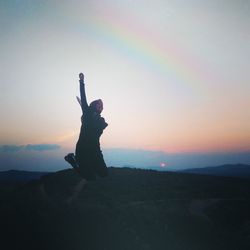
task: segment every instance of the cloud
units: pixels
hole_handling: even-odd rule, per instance
[[[60,148],[60,146],[56,144],[29,144],[25,146],[25,149],[28,150],[45,151],[46,150],[55,150]]]
[[[19,151],[24,148],[24,146],[12,145],[3,145],[1,146],[0,147],[0,152],[5,152],[3,153],[10,152],[15,152]]]
[[[13,152],[17,152],[22,150],[29,151],[33,150],[36,151],[42,151],[55,150],[60,148],[60,146],[56,144],[29,144],[25,145],[4,145],[0,146],[0,152],[4,153]]]

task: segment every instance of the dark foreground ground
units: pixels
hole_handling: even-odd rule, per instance
[[[109,178],[99,179],[84,186],[81,178],[70,169],[61,171],[44,176],[40,179],[14,187],[0,186],[0,219],[1,223],[0,236],[1,249],[8,249],[85,250],[201,250],[209,250],[214,249],[223,250],[238,249],[243,250],[250,249],[250,182],[242,179],[178,173],[173,173],[131,169],[109,168]]]

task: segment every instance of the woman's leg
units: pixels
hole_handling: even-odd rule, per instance
[[[70,153],[64,157],[65,161],[67,161],[76,171],[77,172],[79,173],[79,167],[77,162],[75,158],[75,155],[72,153]]]
[[[104,160],[103,155],[101,150],[98,152],[97,153],[93,159],[93,162],[96,174],[101,177],[105,177],[108,176],[108,169]]]

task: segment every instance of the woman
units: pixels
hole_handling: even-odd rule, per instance
[[[84,77],[83,73],[80,73],[79,76],[82,113],[81,121],[82,123],[79,137],[78,141],[76,145],[75,155],[71,153],[65,156],[65,160],[70,163],[75,170],[86,180],[94,180],[97,175],[103,177],[107,176],[108,172],[107,167],[103,158],[102,152],[100,149],[100,144],[99,140],[101,135],[103,131],[108,125],[105,121],[100,115],[103,109],[103,103],[101,99],[91,102],[89,106],[86,99]]]

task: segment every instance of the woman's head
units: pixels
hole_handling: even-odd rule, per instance
[[[103,103],[101,99],[97,99],[99,100],[96,100],[90,103],[90,107],[96,112],[100,114],[102,112],[103,108]]]

